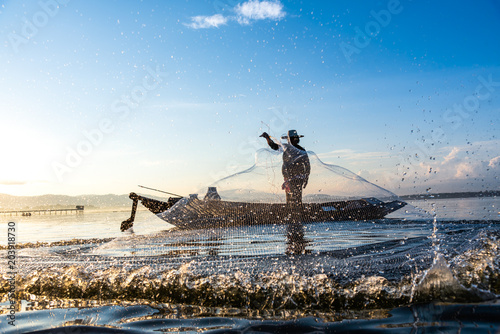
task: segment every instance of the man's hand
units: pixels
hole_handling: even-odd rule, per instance
[[[266,133],[268,132],[264,132],[258,137],[262,137],[266,139],[268,139],[271,137]]]
[[[285,180],[283,184],[282,185],[282,189],[285,190],[286,193],[291,193],[291,189],[290,184],[289,182]]]

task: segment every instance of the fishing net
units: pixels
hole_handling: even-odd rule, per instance
[[[210,186],[216,189],[222,200],[243,202],[276,203],[286,203],[285,193],[282,187],[284,180],[282,173],[282,152],[268,149],[260,149],[256,154],[256,160],[254,165],[248,169],[225,178]],[[366,198],[376,198],[382,201],[393,201],[398,199],[397,195],[368,181],[356,174],[343,167],[322,162],[314,152],[308,150],[307,155],[310,162],[310,173],[307,185],[302,192],[302,203],[322,203],[334,201],[351,200]]]
[[[255,164],[248,169],[225,178],[200,191],[180,200],[171,209],[157,214],[161,219],[181,229],[200,229],[254,225],[301,223],[336,221],[361,221],[369,219],[381,219],[393,212],[405,207],[407,203],[400,201],[395,194],[372,183],[342,167],[323,163],[314,152],[306,152],[289,145],[278,151],[263,149],[257,151]]]

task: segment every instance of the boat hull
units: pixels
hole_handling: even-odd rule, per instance
[[[329,221],[353,221],[377,219],[383,218],[388,214],[405,206],[405,202],[399,201],[383,202],[375,198],[370,198],[355,200],[320,203],[305,203],[296,205],[261,203],[230,202],[219,200],[200,200],[196,198],[183,198],[169,209],[156,215],[179,229],[193,229],[214,228],[269,224],[279,224],[320,222]]]

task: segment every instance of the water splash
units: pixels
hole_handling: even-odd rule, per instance
[[[419,302],[426,302],[438,300],[445,302],[478,302],[488,300],[492,300],[496,298],[495,294],[490,292],[480,290],[476,288],[467,288],[462,285],[454,275],[443,255],[438,254],[433,263],[432,267],[426,271],[422,279],[416,288],[414,301]]]
[[[399,239],[363,244],[347,244],[345,248],[326,250],[322,246],[312,253],[289,255],[274,253],[263,255],[213,255],[211,250],[195,255],[169,251],[168,255],[139,253],[143,255],[115,255],[121,253],[119,247],[142,249],[147,241],[151,244],[160,244],[167,237],[173,238],[178,247],[192,247],[192,239],[197,235],[183,235],[187,240],[176,239],[181,235],[167,233],[152,239],[144,236],[126,236],[123,243],[115,240],[97,245],[72,245],[23,249],[20,270],[16,280],[18,298],[42,305],[47,300],[83,300],[131,302],[145,299],[149,303],[166,303],[196,305],[200,307],[230,308],[258,310],[293,310],[330,312],[348,310],[392,308],[416,302],[437,300],[470,302],[492,299],[500,290],[500,246],[498,238],[500,229],[497,225],[484,223],[456,222],[435,230],[435,238],[440,240],[440,254],[434,257],[432,237],[401,235]],[[430,231],[433,223],[405,222],[401,231],[410,231],[413,225],[424,231]],[[0,281],[0,292],[6,293],[9,286],[4,271]],[[381,232],[379,227],[372,231],[368,240],[372,240]],[[388,224],[391,230],[395,229],[394,221],[382,221],[377,224]],[[353,237],[354,234],[339,235],[338,241]],[[201,247],[220,247],[218,243],[212,242]],[[360,225],[359,232],[367,232],[367,225]],[[317,237],[309,237],[314,247]]]

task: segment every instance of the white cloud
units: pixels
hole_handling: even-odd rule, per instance
[[[228,19],[222,15],[220,14],[214,14],[216,15],[208,16],[196,16],[191,18],[192,22],[186,25],[194,29],[210,28],[215,27],[220,27],[218,26],[227,24]]]
[[[235,7],[235,10],[238,15],[238,22],[241,24],[249,24],[250,20],[262,20],[267,19],[278,20],[284,17],[285,13],[283,10],[283,5],[278,2],[265,1],[251,0],[250,1],[240,4]]]
[[[475,142],[467,145],[443,148],[442,153],[442,157],[436,161],[428,163],[432,170],[438,172],[434,177],[440,188],[449,186],[448,191],[472,191],[494,189],[498,189],[499,181],[495,172],[500,166],[500,156],[491,158],[490,152],[494,150],[498,147],[499,142],[496,140],[492,141]]]
[[[495,168],[500,167],[500,156],[498,156],[490,160],[488,166],[492,168]]]
[[[331,159],[334,163],[350,169],[371,182],[391,190],[396,190],[402,194],[423,193],[428,188],[432,188],[434,192],[472,191],[500,189],[500,180],[497,176],[500,169],[500,157],[498,153],[499,140],[475,142],[460,146],[453,146],[438,148],[432,155],[436,159],[428,159],[423,156],[416,160],[402,161],[396,153],[384,152],[360,152],[349,149],[335,150],[318,156],[329,164]],[[409,156],[412,152],[405,152],[404,156]]]
[[[233,9],[237,16],[230,16],[226,17],[221,14],[217,14],[210,16],[197,16],[191,17],[191,23],[185,24],[187,26],[194,29],[200,29],[218,27],[221,25],[225,25],[230,20],[236,21],[242,25],[248,25],[253,21],[269,19],[272,20],[278,20],[285,17],[286,13],[283,10],[283,5],[278,1],[267,1],[251,0],[238,5]]]
[[[475,177],[477,177],[481,171],[482,165],[480,162],[475,162],[467,160],[459,163],[455,166],[456,171],[455,176],[455,178],[461,179],[465,179]]]
[[[453,147],[452,151],[446,156],[444,158],[443,164],[444,164],[456,158],[457,155],[460,151],[461,150],[457,147]]]

